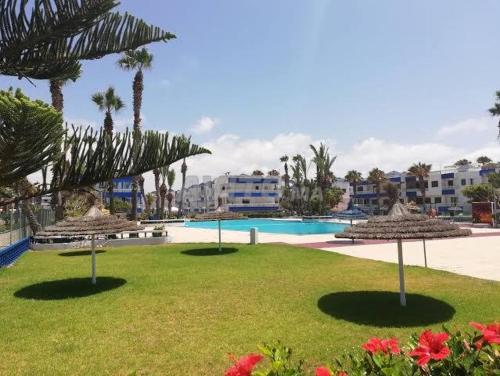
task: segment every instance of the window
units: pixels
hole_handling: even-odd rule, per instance
[[[369,200],[368,199],[364,199],[364,205],[368,205],[369,204]]]
[[[378,200],[377,199],[373,199],[372,201],[372,205],[377,205],[378,204]]]
[[[416,197],[416,204],[421,205],[423,202],[422,197]]]
[[[473,185],[474,184],[474,180],[472,177],[470,180],[470,185]]]
[[[439,186],[439,182],[437,181],[432,181],[431,183],[431,187],[435,187],[434,188]]]
[[[250,200],[248,199],[243,199],[242,202],[244,204],[250,204]]]
[[[259,190],[259,186],[255,186],[255,190]]]
[[[434,203],[436,204],[440,204],[442,201],[441,197],[435,197],[434,199]]]
[[[457,203],[457,197],[450,197],[450,200],[452,204],[456,205]]]
[[[448,187],[453,187],[454,183],[454,181],[453,180],[449,180],[447,181]]]
[[[363,192],[364,188],[363,186],[359,186],[358,188],[357,186],[357,192]]]
[[[226,187],[224,186],[222,186],[222,191],[225,191]]]
[[[466,185],[466,179],[461,179],[461,184],[462,186]]]
[[[430,197],[426,197],[425,199],[425,203],[428,204],[432,203],[431,202],[431,198]]]

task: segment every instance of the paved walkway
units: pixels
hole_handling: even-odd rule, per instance
[[[471,237],[463,238],[432,240],[426,241],[428,267],[473,277],[500,281],[500,233],[499,229],[479,228],[472,228],[473,233]],[[351,256],[394,263],[397,263],[397,250],[395,242],[390,241],[370,240],[357,241],[353,244],[349,239],[335,239],[332,234],[316,235],[295,235],[259,233],[259,243],[283,243],[335,252]],[[185,228],[181,225],[168,225],[167,230],[175,243],[218,242],[218,231],[210,229]],[[404,264],[424,266],[423,241],[405,241],[403,246],[404,254]],[[249,243],[249,233],[245,232],[222,230],[222,240],[226,243]]]

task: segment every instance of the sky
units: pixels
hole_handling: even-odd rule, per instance
[[[490,117],[487,110],[493,104],[495,91],[500,88],[500,29],[498,25],[500,1],[436,0],[405,1],[395,0],[352,0],[348,1],[308,0],[213,0],[123,0],[119,8],[176,34],[178,38],[170,42],[153,44],[149,48],[154,55],[153,68],[146,73],[143,106],[143,128],[192,135],[193,142],[208,146],[214,154],[188,160],[188,174],[217,176],[228,171],[235,174],[276,168],[282,170],[278,157],[300,153],[310,157],[309,145],[325,141],[336,158],[334,173],[342,177],[348,169],[357,169],[365,173],[376,166],[386,171],[405,170],[413,163],[419,161],[430,163],[438,170],[461,158],[473,159],[483,154],[500,161],[500,146],[497,140],[497,120]],[[66,120],[75,124],[100,126],[104,118],[90,99],[92,94],[113,85],[127,105],[115,118],[117,131],[132,125],[132,73],[122,71],[116,66],[117,54],[97,61],[84,62],[82,78],[64,87]],[[1,76],[0,87],[21,87],[31,97],[50,101],[47,81],[35,81],[35,86],[13,77]],[[153,180],[147,175],[146,189],[153,190]]]

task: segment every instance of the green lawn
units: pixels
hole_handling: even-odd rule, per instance
[[[163,375],[220,375],[228,365],[227,353],[240,354],[256,350],[256,344],[278,338],[296,350],[295,356],[311,362],[327,360],[373,335],[404,337],[425,327],[438,328],[445,322],[465,328],[470,320],[489,321],[500,318],[500,284],[416,267],[407,267],[408,308],[402,310],[398,304],[398,277],[396,265],[351,258],[333,253],[280,245],[239,246],[222,255],[211,255],[200,249],[211,245],[170,245],[108,249],[97,256],[98,284],[95,289],[89,285],[90,257],[79,253],[64,258],[61,252],[26,253],[13,268],[0,270],[0,374],[59,375],[78,374]]]

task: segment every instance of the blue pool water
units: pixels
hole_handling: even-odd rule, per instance
[[[286,220],[258,219],[245,219],[241,220],[223,220],[221,224],[222,230],[248,231],[253,227],[258,228],[259,232],[301,235],[320,234],[331,234],[343,231],[347,225],[343,224],[329,222],[317,221]],[[199,222],[186,222],[184,226],[193,228],[214,229],[218,228],[218,221],[201,221]]]

